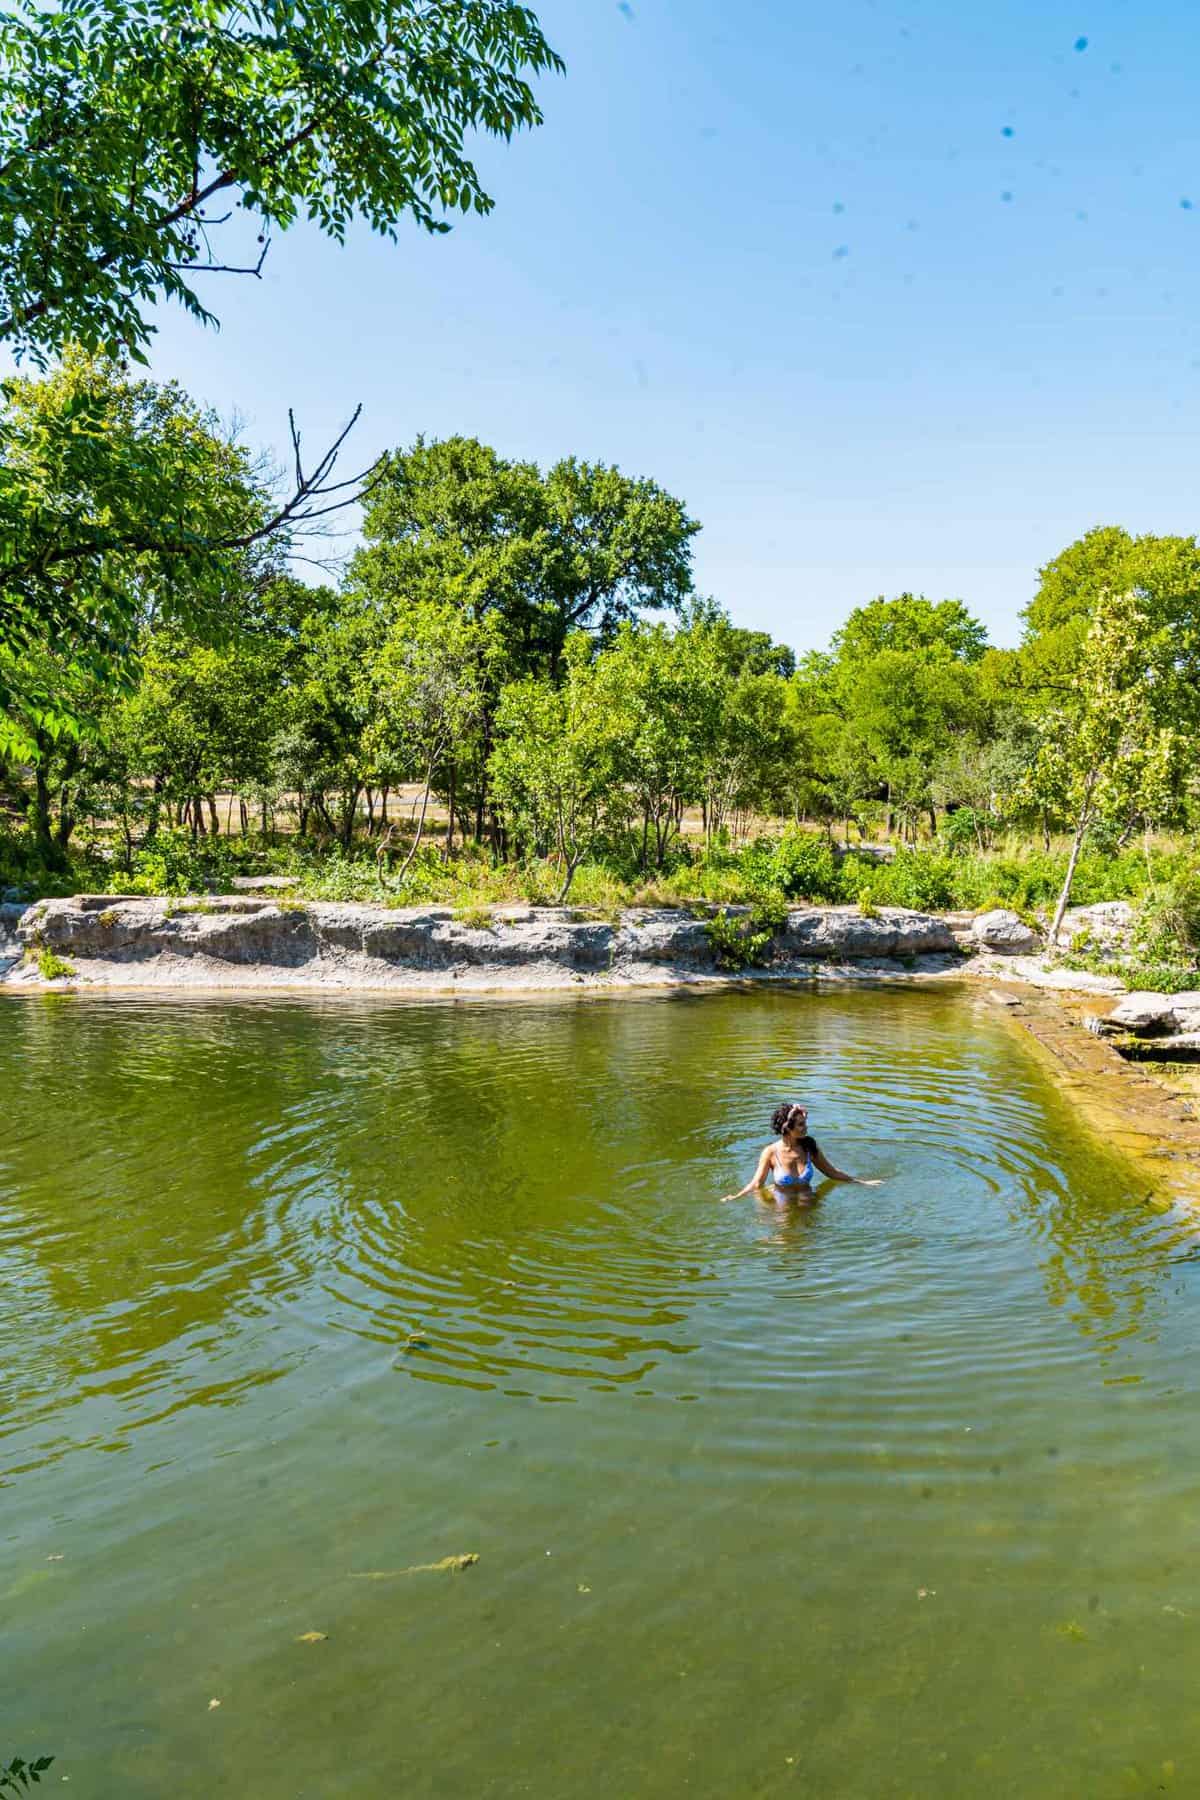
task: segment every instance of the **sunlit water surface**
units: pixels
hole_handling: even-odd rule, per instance
[[[0,1004],[0,1757],[52,1750],[74,1796],[246,1795],[647,1800],[680,1796],[1090,1796],[1200,1792],[1200,1442],[1195,1403],[1199,1266],[1188,1222],[1147,1203],[1147,1183],[1083,1131],[1007,1022],[953,993],[774,993],[512,1004],[210,1003],[49,997]],[[749,1173],[777,1098],[806,1099],[815,1133],[841,1166],[886,1178],[880,1189],[828,1188],[811,1208],[717,1201]],[[480,1561],[461,1574],[401,1571],[469,1551]]]

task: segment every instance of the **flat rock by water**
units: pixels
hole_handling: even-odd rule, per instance
[[[1015,912],[1008,909],[993,909],[976,916],[971,927],[973,941],[983,949],[1002,954],[1025,954],[1037,948],[1039,941],[1038,936]]]
[[[88,895],[37,902],[0,922],[0,956],[9,944],[8,981],[37,981],[36,955],[21,954],[47,948],[74,969],[80,982],[107,985],[282,985],[362,987],[538,986],[712,979],[722,975],[706,916],[679,909],[631,909],[611,921],[562,907],[501,907],[485,918],[440,906],[396,907],[294,901],[275,894],[243,894],[175,899]],[[954,934],[945,920],[892,907],[866,916],[855,907],[794,907],[775,937],[766,967],[743,972],[754,978],[799,976],[838,967],[866,973],[953,966],[958,956]],[[733,918],[748,918],[748,909],[730,908]]]

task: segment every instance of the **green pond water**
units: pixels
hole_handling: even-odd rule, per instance
[[[47,996],[0,1003],[0,1757],[52,1752],[73,1796],[320,1796],[665,1800],[677,1796],[1113,1796],[1200,1792],[1200,1446],[1196,1404],[1200,1256],[1194,1224],[1147,1203],[1147,1179],[1085,1132],[1007,1022],[961,993],[775,992],[535,1003],[212,1002]],[[881,1188],[828,1187],[810,1208],[717,1200],[748,1177],[777,1098],[807,1100],[813,1131],[841,1167],[886,1178]],[[399,1572],[470,1551],[480,1560],[462,1573]]]

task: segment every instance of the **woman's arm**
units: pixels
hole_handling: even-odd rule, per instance
[[[722,1203],[742,1197],[757,1189],[760,1189],[766,1185],[766,1177],[770,1166],[774,1144],[766,1146],[760,1155],[754,1177],[737,1193],[724,1196]]]
[[[814,1166],[829,1179],[859,1185],[881,1185],[878,1179],[857,1178],[836,1168],[825,1156],[814,1142],[811,1151],[811,1156]]]

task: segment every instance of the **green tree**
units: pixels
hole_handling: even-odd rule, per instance
[[[215,0],[62,0],[56,6],[13,0],[0,29],[4,74],[0,107],[0,340],[43,359],[73,340],[92,350],[140,355],[150,335],[149,309],[161,296],[176,299],[201,320],[212,317],[197,291],[200,272],[259,270],[269,234],[305,216],[339,243],[356,216],[389,236],[407,214],[432,231],[446,230],[445,213],[492,207],[465,146],[477,131],[506,139],[541,116],[526,77],[562,67],[529,10],[511,0],[359,0],[261,0],[240,11]]]
[[[282,714],[281,659],[277,645],[248,635],[218,647],[164,631],[153,634],[145,648],[137,689],[115,712],[101,738],[102,756],[123,747],[130,760],[130,777],[147,784],[156,803],[146,814],[146,835],[154,837],[164,805],[176,819],[186,810],[195,836],[207,829],[215,837],[220,828],[216,796],[219,791],[237,795],[267,787],[271,780],[271,744]]]
[[[615,468],[564,458],[543,475],[532,463],[507,460],[474,439],[454,438],[417,443],[385,460],[363,516],[366,547],[355,557],[350,579],[376,602],[392,609],[421,600],[450,600],[476,617],[497,613],[514,676],[554,669],[570,632],[584,630],[603,642],[642,609],[678,610],[691,588],[691,540],[699,528],[680,503],[648,479],[627,477]]]
[[[0,423],[0,750],[31,754],[32,735],[78,730],[78,684],[46,681],[47,672],[67,659],[101,682],[119,682],[127,677],[143,623],[162,620],[217,634],[228,627],[229,597],[270,576],[278,550],[267,546],[263,530],[272,513],[264,482],[247,451],[223,434],[215,418],[196,407],[177,385],[128,380],[112,363],[73,353],[54,374],[41,380],[17,379],[5,384]]]
[[[1095,527],[1041,569],[1039,589],[1022,616],[1026,627],[1014,677],[1030,711],[1056,706],[1057,697],[1071,688],[1090,624],[1105,595],[1129,593],[1138,597],[1143,633],[1170,634],[1174,664],[1200,682],[1200,545],[1195,538],[1146,535],[1135,538],[1118,526]]]
[[[907,836],[914,836],[922,813],[936,831],[934,773],[952,741],[985,735],[990,721],[981,675],[985,664],[986,632],[958,600],[935,601],[905,593],[892,600],[878,599],[854,611],[833,638],[829,655],[806,657],[797,676],[797,695],[813,714],[817,747],[816,773],[836,813],[849,818],[860,801],[870,799],[884,804],[889,830],[898,820]]]
[[[306,620],[300,640],[298,668],[287,690],[271,749],[274,785],[297,795],[301,836],[313,814],[327,835],[347,851],[352,848],[360,800],[375,771],[380,695],[374,673],[382,639],[383,623],[374,611],[352,597],[337,596],[333,604],[316,609]]]
[[[640,866],[663,868],[673,841],[680,833],[686,806],[699,803],[704,792],[706,762],[717,740],[723,689],[729,679],[711,651],[705,630],[672,632],[666,625],[623,625],[614,643],[597,658],[597,680],[607,695],[612,718],[620,721],[621,777],[641,819]]]
[[[716,649],[729,674],[775,675],[789,680],[796,672],[796,655],[790,647],[774,640],[769,633],[734,625],[725,609],[710,597],[696,597],[682,609],[682,622],[690,629],[704,624],[713,632]]]
[[[203,273],[260,273],[271,234],[305,215],[338,242],[358,216],[389,236],[406,215],[433,231],[447,230],[446,212],[491,207],[465,146],[479,132],[506,138],[541,119],[528,77],[561,67],[531,12],[513,0],[298,0],[260,0],[240,12],[214,0],[14,0],[0,26],[0,344],[40,365],[72,348],[144,361],[153,305],[172,297],[201,319],[211,319],[196,282]],[[134,633],[139,610],[127,564],[150,557],[160,580],[194,596],[201,620],[225,581],[229,559],[273,537],[282,546],[355,497],[362,479],[333,479],[349,426],[313,464],[302,462],[299,434],[291,423],[295,484],[249,518],[237,506],[211,510],[192,444],[167,438],[147,454],[145,426],[113,419],[112,395],[74,363],[60,388],[31,407],[27,390],[4,383],[6,410],[0,421],[0,713],[18,711],[49,730],[73,729],[74,719],[55,713],[54,693],[29,685],[26,654],[52,642],[90,666],[113,663]]]
[[[474,439],[456,437],[417,444],[386,459],[373,488],[364,518],[365,547],[353,559],[349,583],[368,605],[396,620],[418,603],[455,605],[471,620],[494,619],[508,679],[557,674],[567,637],[581,630],[603,644],[642,607],[676,610],[690,589],[691,540],[698,528],[678,502],[649,480],[628,478],[615,469],[565,458],[543,475],[533,463],[507,460]],[[498,675],[473,733],[461,744],[450,768],[452,814],[459,805],[473,809],[476,840],[485,836]]]
[[[628,818],[628,799],[621,778],[621,721],[612,708],[610,691],[585,635],[577,632],[564,645],[562,679],[556,686],[532,676],[507,685],[496,716],[497,741],[491,756],[491,779],[515,840],[539,854],[554,851],[563,877],[557,903],[564,904],[579,866],[600,843],[621,828]]]
[[[794,796],[804,779],[803,740],[787,702],[788,685],[778,672],[756,672],[749,659],[737,675],[721,681],[708,745],[700,752],[706,834],[710,839],[732,818],[751,812],[794,811]]]
[[[371,664],[359,673],[374,691],[373,718],[367,733],[367,751],[373,762],[386,768],[412,771],[422,786],[421,804],[413,839],[397,877],[401,882],[420,848],[435,776],[453,750],[480,723],[503,656],[494,615],[474,620],[453,605],[419,601],[393,622]]]
[[[842,667],[853,668],[884,652],[921,653],[942,661],[978,662],[987,647],[986,632],[981,623],[973,618],[959,599],[936,602],[906,592],[889,601],[882,596],[854,610],[830,642],[833,656]]]
[[[1136,812],[1161,821],[1178,803],[1185,775],[1184,738],[1172,720],[1169,682],[1157,681],[1146,650],[1161,641],[1153,631],[1142,599],[1136,592],[1100,593],[1095,600],[1070,691],[1039,720],[1039,742],[1026,782],[1031,795],[1071,821],[1072,837],[1066,872],[1050,929],[1050,944],[1057,942],[1085,836],[1101,820],[1123,819]]]
[[[553,667],[570,632],[585,629],[603,643],[611,642],[619,626],[637,619],[642,610],[678,611],[692,590],[691,541],[701,527],[689,518],[682,504],[649,479],[627,477],[614,467],[569,457],[553,465],[544,478],[545,562],[537,604],[546,621],[544,644]]]

